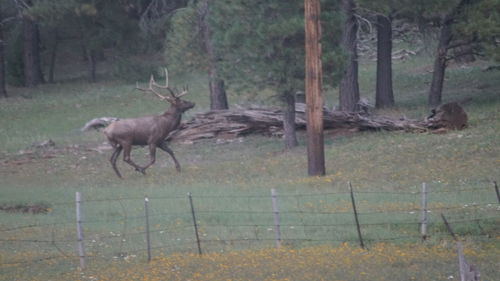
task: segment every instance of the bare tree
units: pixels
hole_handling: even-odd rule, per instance
[[[179,98],[187,93],[187,87],[181,92],[175,93],[168,85],[168,73],[165,68],[166,78],[165,86],[156,84],[152,75],[147,89],[136,87],[141,91],[153,93],[162,100],[166,100],[171,104],[169,109],[160,115],[149,116],[127,119],[123,119],[112,123],[103,131],[114,149],[110,161],[117,176],[121,178],[121,175],[116,166],[116,162],[122,150],[124,151],[124,161],[143,174],[147,168],[154,164],[156,157],[156,149],[157,147],[166,152],[170,155],[175,163],[177,171],[180,171],[180,165],[175,157],[173,152],[167,145],[165,141],[168,134],[179,127],[181,120],[182,114],[196,105],[192,102]],[[131,150],[133,145],[149,146],[150,156],[150,162],[144,166],[140,166],[133,162],[130,157]],[[159,93],[158,89],[165,89],[169,92],[171,96],[166,96]]]

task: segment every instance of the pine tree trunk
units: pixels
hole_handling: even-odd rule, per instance
[[[298,146],[298,141],[296,136],[295,113],[295,96],[293,91],[288,90],[283,93],[284,108],[283,111],[283,124],[284,132],[285,148],[290,149]]]
[[[212,72],[211,70],[209,75],[210,79],[209,83],[210,89],[210,106],[211,110],[220,110],[229,109],[225,89],[224,80],[217,78],[217,75],[212,73],[217,71],[214,69]]]
[[[0,24],[0,98],[3,97],[7,98],[8,97],[6,89],[6,79],[5,62],[4,49],[3,30],[2,31],[3,25]],[[3,17],[2,19],[1,9],[0,12],[0,22],[2,22]]]
[[[442,93],[444,82],[445,72],[447,65],[447,55],[450,44],[453,38],[452,30],[452,26],[456,18],[465,6],[469,5],[475,1],[469,0],[461,0],[444,18],[442,22],[437,50],[435,59],[431,86],[428,97],[428,104],[434,107],[442,103]]]
[[[451,41],[451,30],[450,26],[446,25],[441,28],[440,37],[438,44],[437,53],[434,61],[434,65],[432,79],[431,87],[429,93],[428,100],[428,104],[434,107],[439,105],[442,101],[442,91],[444,82],[445,72],[447,64],[447,60],[446,59],[449,42]]]
[[[377,15],[377,62],[376,85],[376,108],[390,107],[394,106],[394,98],[392,84],[392,18],[381,15]]]
[[[50,52],[50,61],[48,77],[48,83],[54,83],[54,73],[55,69],[57,52],[59,41],[58,31],[55,27],[52,34],[52,42]]]
[[[209,67],[208,73],[209,77],[210,103],[210,110],[221,110],[228,109],[227,97],[224,86],[224,81],[218,77],[218,74],[216,62],[216,57],[212,42],[209,21],[209,12],[210,10],[208,0],[206,0],[200,4],[198,12],[199,13],[200,27],[202,32],[205,49],[208,57]]]
[[[23,20],[23,54],[25,86],[30,87],[34,87],[43,82],[43,75],[41,69],[41,65],[39,45],[40,43],[38,27],[36,23],[32,19],[25,17]]]
[[[97,64],[96,57],[96,52],[93,50],[87,49],[87,53],[88,73],[88,81],[91,83],[95,83],[96,81],[96,62]]]
[[[359,108],[358,104],[359,100],[358,68],[357,37],[358,24],[354,14],[356,6],[353,0],[342,0],[342,10],[346,17],[343,30],[342,39],[342,46],[344,50],[348,55],[348,58],[345,70],[339,86],[339,109],[342,111],[357,111]]]

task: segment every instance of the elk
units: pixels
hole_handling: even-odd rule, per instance
[[[156,157],[156,149],[159,148],[169,154],[172,158],[175,164],[176,169],[179,173],[181,168],[173,152],[167,145],[165,138],[180,125],[182,114],[186,111],[194,107],[195,103],[181,99],[188,91],[186,86],[181,93],[176,89],[172,90],[168,85],[168,70],[164,69],[166,78],[165,85],[158,85],[152,74],[150,79],[148,88],[140,88],[137,82],[136,89],[145,92],[151,92],[161,99],[170,103],[170,107],[161,115],[146,116],[137,118],[123,119],[111,123],[103,132],[114,149],[110,159],[111,164],[117,176],[122,179],[122,177],[116,166],[117,159],[123,150],[124,154],[123,161],[135,168],[135,170],[144,174],[146,169],[155,163]],[[130,157],[132,146],[149,146],[150,162],[142,167],[133,162]],[[158,89],[166,89],[170,94],[170,96],[162,95]]]

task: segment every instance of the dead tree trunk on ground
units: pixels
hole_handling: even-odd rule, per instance
[[[233,138],[253,134],[258,134],[279,136],[283,135],[283,114],[281,110],[272,108],[255,108],[250,108],[219,111],[211,111],[197,114],[194,118],[184,124],[167,138],[173,141],[186,142],[192,142],[203,139],[220,138]],[[373,116],[357,112],[348,112],[323,110],[323,122],[325,130],[334,129],[348,129],[354,131],[373,131],[380,130],[393,131],[424,132],[436,130],[461,129],[467,127],[467,113],[456,103],[441,106],[433,110],[433,114],[424,120],[415,120],[403,118],[393,118],[381,116]],[[298,102],[295,106],[295,124],[297,129],[302,130],[306,129],[306,105]]]
[[[273,136],[283,136],[284,115],[282,110],[275,108],[251,107],[249,108],[238,108],[230,110],[221,110],[199,113],[193,118],[182,125],[168,136],[167,140],[179,142],[194,142],[199,140],[216,138],[229,139],[254,134],[259,134]],[[393,118],[381,116],[373,116],[365,113],[355,112],[329,111],[324,107],[323,112],[323,122],[325,130],[336,129],[347,129],[351,131],[375,131],[379,130],[417,132],[434,132],[434,130],[462,129],[467,126],[467,115],[460,105],[450,102],[432,110],[432,114],[424,120],[415,120],[403,118]],[[306,105],[302,103],[295,103],[295,127],[299,130],[304,130],[306,126]],[[118,119],[110,117],[92,119],[83,127],[82,131],[104,127]]]

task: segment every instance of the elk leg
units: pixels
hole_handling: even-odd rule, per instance
[[[117,168],[116,163],[117,159],[123,148],[122,147],[118,145],[119,146],[116,146],[114,151],[110,159],[110,161],[115,172],[119,178],[123,178],[122,177],[120,173]]]
[[[149,147],[150,153],[150,162],[141,169],[144,171],[148,168],[155,163],[156,153],[156,145],[152,144],[151,143]]]
[[[169,154],[172,158],[175,163],[176,169],[179,173],[181,171],[181,167],[179,163],[175,157],[175,156],[172,150],[168,147],[166,143],[164,142],[158,147]]]
[[[127,163],[135,168],[135,170],[140,172],[143,174],[145,174],[145,172],[143,168],[136,164],[131,160],[130,155],[132,147],[131,145],[125,145],[123,146],[124,152],[124,156],[123,160]]]

